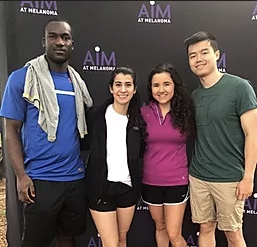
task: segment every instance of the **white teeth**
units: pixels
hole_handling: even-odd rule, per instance
[[[198,68],[199,67],[205,66],[203,65],[197,65],[196,67]]]

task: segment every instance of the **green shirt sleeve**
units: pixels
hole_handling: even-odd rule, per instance
[[[257,108],[257,101],[255,92],[250,82],[251,81],[243,80],[242,80],[237,87],[235,95],[236,105],[237,114],[240,116],[244,113],[252,109]]]

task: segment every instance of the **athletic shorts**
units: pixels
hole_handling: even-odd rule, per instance
[[[44,247],[52,242],[58,232],[60,232],[64,235],[73,237],[84,234],[86,226],[86,210],[85,179],[79,179],[81,180],[54,182],[56,181],[33,180],[35,189],[35,193],[34,204],[25,204],[24,211],[24,232],[22,242],[22,247]]]
[[[143,201],[147,204],[155,206],[170,205],[176,205],[184,203],[188,200],[189,196],[189,190],[188,185],[172,186],[159,186],[143,184],[143,190],[142,195]]]
[[[136,204],[136,202],[133,196],[133,194],[132,187],[124,183],[120,182],[116,182],[108,181],[105,195],[103,198],[99,199],[99,201],[94,203],[89,201],[89,208],[96,211],[105,212],[114,211],[118,208],[125,208],[130,207]]]

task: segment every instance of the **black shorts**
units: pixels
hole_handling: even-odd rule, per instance
[[[52,242],[59,230],[64,235],[73,237],[84,234],[86,226],[86,207],[85,184],[85,179],[79,179],[79,180],[60,182],[36,180],[33,180],[35,188],[36,197],[34,198],[35,204],[25,204],[24,213],[24,231],[22,243],[22,247],[44,247]]]
[[[174,186],[159,186],[143,184],[143,187],[142,198],[144,202],[150,205],[158,206],[167,205],[174,205],[181,204],[187,201],[189,197],[189,189],[188,185]]]
[[[116,182],[108,181],[106,190],[104,198],[100,199],[98,202],[94,203],[90,202],[90,199],[89,202],[89,208],[96,211],[105,212],[114,211],[118,208],[125,208],[130,207],[136,204],[136,202],[133,196],[133,194],[132,187],[126,184],[120,182]]]

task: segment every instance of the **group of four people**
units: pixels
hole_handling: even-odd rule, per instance
[[[71,27],[68,22],[56,19],[48,21],[45,25],[43,42],[44,54],[26,63],[24,67],[15,71],[9,76],[3,97],[0,115],[3,117],[5,129],[4,141],[17,179],[17,190],[19,199],[25,203],[24,212],[24,232],[22,240],[22,247],[45,247],[56,237],[56,247],[75,247],[74,237],[84,233],[86,225],[86,214],[88,206],[104,247],[126,247],[126,237],[132,221],[137,203],[141,196],[144,202],[148,204],[150,213],[156,228],[156,241],[158,247],[168,247],[171,241],[173,247],[187,247],[186,242],[182,235],[182,224],[187,201],[190,197],[192,221],[200,224],[199,247],[215,247],[215,225],[226,234],[229,247],[246,247],[242,231],[242,225],[244,200],[252,194],[257,154],[257,102],[254,90],[249,81],[233,75],[219,72],[217,65],[219,54],[217,42],[211,34],[200,30],[185,40],[190,69],[199,77],[201,84],[190,96],[176,68],[169,63],[159,64],[153,68],[148,77],[148,86],[149,104],[142,107],[137,90],[137,81],[135,72],[129,67],[118,67],[110,74],[109,89],[112,97],[99,107],[92,107],[93,103],[87,88],[81,77],[68,63],[74,45]],[[83,137],[88,134],[90,142],[90,152],[86,168],[80,156],[80,151],[88,146]],[[187,156],[187,143],[190,138],[196,139],[191,162]]]

